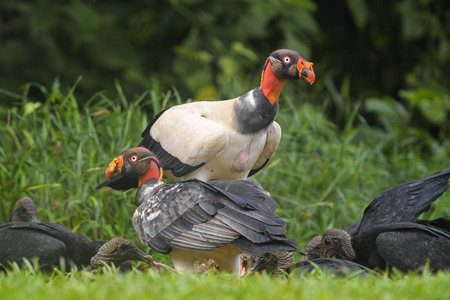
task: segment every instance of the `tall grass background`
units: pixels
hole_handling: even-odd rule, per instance
[[[95,186],[104,180],[104,171],[114,156],[140,142],[140,135],[155,113],[168,107],[188,101],[189,99],[182,99],[175,89],[161,91],[156,83],[152,89],[131,98],[123,93],[119,82],[115,82],[117,94],[110,98],[100,91],[86,101],[77,101],[77,85],[80,84],[81,78],[70,88],[63,88],[57,79],[50,88],[36,83],[25,84],[22,95],[0,89],[0,97],[15,98],[15,106],[0,106],[0,221],[7,222],[16,200],[25,196],[32,197],[38,208],[37,216],[40,222],[55,222],[63,225],[89,240],[109,239],[121,235],[166,263],[169,258],[153,253],[139,241],[131,220],[136,207],[134,203],[135,191],[119,192],[106,188],[96,192]],[[288,90],[282,93],[277,119],[283,131],[281,143],[270,163],[254,176],[281,206],[277,212],[287,223],[288,236],[295,240],[302,250],[310,239],[332,227],[344,228],[359,220],[365,208],[384,189],[407,181],[415,180],[450,168],[450,149],[448,139],[435,139],[425,131],[400,130],[396,127],[376,128],[368,124],[359,109],[364,100],[351,104],[345,95],[345,89],[329,89],[329,95],[320,101],[308,100],[306,90],[304,94],[295,95]],[[291,286],[297,284],[269,278],[268,276],[257,277],[255,285],[263,287],[267,285],[275,289],[290,289],[285,295],[315,296],[313,291],[305,291],[308,288],[320,289],[324,299],[334,295],[325,291],[345,286],[345,281],[330,280],[322,282],[313,276],[312,282],[303,281],[303,288]],[[66,286],[70,290],[71,282],[78,281],[82,285],[93,279],[89,275],[58,275],[32,278],[26,271],[16,271],[9,275],[38,285],[43,280],[57,291],[63,288],[59,281],[70,283]],[[193,284],[201,290],[209,288],[203,285],[202,280],[225,293],[224,285],[213,283],[215,279],[220,283],[230,279],[225,274],[216,277],[186,277],[178,281],[177,289]],[[95,285],[100,286],[104,280],[120,281],[119,287],[137,281],[136,276],[155,286],[161,278],[152,273],[148,275],[134,275],[112,279],[111,275],[100,275]],[[423,217],[425,218],[450,217],[450,211],[447,204],[450,197],[449,193],[443,195]],[[329,120],[324,113],[331,103],[340,103],[342,120],[345,121],[339,126]],[[431,278],[430,281],[441,285],[443,278],[429,275],[411,276],[411,285],[427,276]],[[0,275],[2,293],[15,287],[6,275]],[[239,287],[230,289],[238,293],[241,289],[248,289],[244,295],[252,295],[251,283],[232,282]],[[29,90],[42,94],[46,100],[38,103],[29,99]],[[389,279],[382,279],[374,285],[381,290],[389,285]],[[363,290],[371,289],[372,283],[361,283]],[[75,293],[83,298],[87,298],[82,290]],[[398,278],[397,284],[402,285],[404,278]],[[96,294],[105,299],[110,294]],[[167,282],[173,282],[175,277],[168,277]],[[20,293],[15,294],[18,299],[24,295]],[[236,91],[236,96],[246,91]],[[356,289],[356,285],[349,288],[349,291]],[[344,293],[342,299],[350,295]]]

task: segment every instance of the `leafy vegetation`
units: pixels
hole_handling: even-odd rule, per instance
[[[419,1],[413,0],[379,1],[352,0],[341,2],[330,0],[277,0],[263,1],[235,0],[218,4],[205,0],[129,1],[125,2],[116,0],[106,2],[75,0],[54,2],[47,0],[5,0],[0,3],[0,71],[0,87],[17,93],[24,82],[35,81],[49,86],[57,76],[64,82],[74,82],[80,74],[86,79],[77,92],[85,98],[103,89],[110,98],[114,96],[114,88],[110,83],[115,79],[119,79],[127,96],[152,88],[156,81],[167,91],[174,84],[185,97],[227,99],[235,89],[249,90],[260,74],[255,69],[255,65],[262,66],[267,55],[277,48],[290,48],[296,50],[309,60],[315,63],[314,67],[322,80],[313,91],[318,100],[324,98],[330,80],[340,86],[350,79],[352,83],[348,92],[352,102],[367,98],[388,96],[401,101],[398,90],[415,90],[422,87],[448,94],[449,81],[446,70],[450,69],[450,30],[448,22],[449,7],[445,1]],[[40,94],[36,92],[29,96],[42,102]],[[328,106],[334,113],[340,107]]]

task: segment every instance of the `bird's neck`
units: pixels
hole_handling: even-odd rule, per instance
[[[267,59],[261,78],[261,83],[260,87],[254,89],[243,95],[238,98],[234,105],[234,109],[236,117],[236,129],[241,133],[245,134],[258,132],[260,130],[266,128],[274,121],[278,111],[278,99],[285,82],[285,80],[274,73],[270,59]]]
[[[266,128],[275,120],[278,110],[278,102],[277,100],[273,106],[267,99],[267,98],[262,92],[261,88],[258,87],[239,97],[234,106],[236,130],[243,134],[248,134],[255,133]]]
[[[275,74],[272,68],[272,64],[268,58],[264,69],[261,76],[261,82],[260,87],[263,94],[272,105],[273,107],[278,100],[282,89],[286,80],[282,78]]]
[[[155,179],[159,181],[162,181],[162,169],[156,162],[152,160],[150,163],[148,168],[143,174],[139,175],[138,180],[138,186],[140,186],[144,183],[152,179]]]
[[[138,206],[142,204],[144,202],[148,200],[161,188],[165,185],[164,183],[160,181],[155,178],[154,178],[145,182],[139,187],[135,197],[136,205]]]

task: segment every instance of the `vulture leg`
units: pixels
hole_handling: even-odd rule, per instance
[[[194,271],[194,264],[197,260],[191,251],[186,250],[178,248],[174,248],[170,254],[170,257],[174,266],[174,267],[179,273],[183,273],[187,271],[190,272]]]

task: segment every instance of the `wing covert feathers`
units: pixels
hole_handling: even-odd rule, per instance
[[[255,188],[252,190],[253,183],[244,180],[240,181],[211,181],[212,185],[193,179],[166,185],[137,209],[134,216],[134,224],[141,240],[156,251],[167,254],[174,248],[193,250],[210,251],[230,243],[252,254],[258,255],[262,253],[277,251],[298,251],[294,242],[286,237],[285,222],[273,212],[278,206],[274,200]],[[245,196],[235,194],[238,190],[243,191]]]

